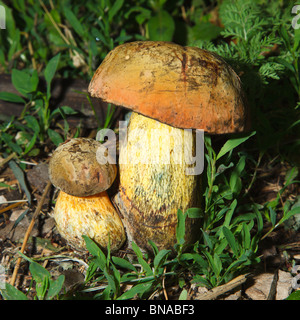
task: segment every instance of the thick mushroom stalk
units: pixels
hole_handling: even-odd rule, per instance
[[[127,140],[120,148],[119,166],[120,174],[120,182],[119,191],[114,200],[124,217],[123,221],[129,241],[134,240],[141,248],[150,249],[149,240],[155,242],[159,249],[172,248],[176,241],[177,210],[181,209],[184,213],[189,207],[200,207],[200,182],[199,175],[186,175],[186,169],[191,166],[185,161],[186,156],[183,143],[190,144],[189,156],[193,156],[195,149],[195,135],[189,135],[190,141],[185,141],[184,130],[172,127],[133,112],[131,116],[127,134]],[[186,241],[191,243],[195,238],[195,225],[198,221],[196,219],[186,218]]]
[[[117,173],[117,168],[113,163],[99,164],[98,157],[105,152],[97,152],[100,148],[105,148],[102,144],[92,139],[82,138],[76,138],[60,145],[54,152],[50,160],[49,167],[49,177],[54,186],[60,190],[56,203],[54,211],[54,217],[58,230],[71,246],[80,251],[86,250],[85,243],[81,235],[86,235],[92,239],[102,247],[106,248],[110,242],[111,251],[117,251],[122,246],[126,239],[125,232],[122,222],[119,217],[107,194],[106,190],[112,185]]]
[[[148,249],[148,240],[152,240],[161,248],[170,248],[176,243],[175,228],[177,220],[177,210],[200,205],[197,197],[203,195],[199,187],[198,176],[186,176],[186,163],[183,162],[181,166],[171,162],[167,165],[161,164],[142,164],[145,157],[149,155],[157,155],[157,150],[164,150],[164,144],[160,142],[156,147],[143,144],[143,135],[139,135],[134,132],[135,127],[143,128],[150,131],[156,128],[156,120],[164,124],[167,131],[168,126],[179,129],[177,138],[182,134],[182,129],[199,129],[212,134],[220,134],[244,131],[248,125],[248,111],[244,103],[240,80],[231,67],[219,56],[206,50],[193,47],[183,47],[173,43],[149,41],[139,41],[120,45],[109,53],[96,71],[89,85],[90,94],[103,100],[132,110],[140,115],[133,114],[128,130],[127,153],[135,163],[120,164],[120,186],[116,202],[124,218],[123,220],[129,236],[143,248]],[[192,222],[187,223],[187,239],[200,232]],[[120,149],[120,161],[126,156]],[[172,141],[176,144],[176,138]]]

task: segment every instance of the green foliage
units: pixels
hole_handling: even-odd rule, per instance
[[[0,99],[11,102],[24,104],[24,109],[16,121],[13,117],[7,121],[4,121],[1,125],[1,129],[2,133],[0,139],[1,144],[5,147],[7,152],[10,150],[16,152],[18,156],[23,157],[28,154],[30,156],[36,156],[39,152],[38,144],[43,144],[46,140],[48,136],[56,146],[65,139],[56,131],[50,128],[55,122],[60,115],[65,119],[65,128],[68,129],[66,119],[66,115],[77,113],[70,107],[64,106],[51,110],[50,106],[51,92],[51,84],[59,63],[60,57],[60,53],[49,61],[43,73],[46,81],[46,93],[39,90],[39,78],[36,70],[30,72],[27,70],[22,70],[12,69],[12,82],[15,88],[21,95],[5,92],[0,92]]]
[[[58,276],[58,278],[54,280],[49,272],[39,264],[26,256],[20,252],[20,254],[23,258],[30,262],[29,269],[33,279],[35,283],[35,293],[34,300],[50,300],[57,299],[62,289],[64,282],[65,277],[62,275]],[[4,289],[0,289],[1,294],[5,300],[28,300],[27,295],[8,283],[6,283]]]

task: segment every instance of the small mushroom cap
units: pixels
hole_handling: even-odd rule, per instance
[[[107,190],[112,184],[116,177],[117,171],[116,165],[107,157],[108,160],[105,165],[98,162],[98,156],[105,153],[106,149],[101,143],[93,139],[85,138],[75,138],[58,146],[58,148],[54,151],[49,163],[49,176],[53,185],[59,189],[70,195],[81,197],[93,195]]]
[[[194,47],[183,47],[173,43],[154,41],[137,41],[118,46],[109,53],[96,71],[89,85],[89,91],[92,96],[100,98],[108,102],[126,107],[134,111],[174,127],[183,128],[202,129],[213,134],[219,134],[243,131],[248,123],[246,107],[243,102],[243,95],[239,78],[230,66],[220,57],[214,53]]]

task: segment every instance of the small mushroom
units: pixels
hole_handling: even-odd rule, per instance
[[[116,165],[109,161],[103,165],[98,162],[98,156],[104,155],[104,152],[98,152],[101,148],[105,148],[101,143],[95,140],[86,138],[74,138],[67,142],[62,144],[54,151],[49,163],[49,176],[52,184],[60,190],[56,203],[54,211],[54,218],[59,232],[68,242],[71,246],[80,251],[86,250],[85,243],[81,235],[86,235],[92,239],[102,247],[106,248],[110,240],[110,245],[111,251],[117,251],[123,244],[126,238],[124,228],[119,216],[109,198],[106,191],[112,184],[115,179],[117,172]]]
[[[123,217],[128,239],[133,239],[141,248],[149,249],[148,240],[152,240],[160,248],[171,248],[176,242],[177,209],[184,211],[191,207],[200,207],[201,183],[198,175],[186,175],[186,169],[189,164],[185,159],[178,165],[171,156],[168,164],[163,163],[145,164],[145,159],[150,155],[159,157],[166,149],[162,136],[159,143],[144,144],[145,136],[156,130],[164,130],[170,133],[170,149],[165,152],[174,153],[184,136],[184,129],[200,129],[212,134],[219,134],[243,131],[247,125],[248,112],[244,103],[240,79],[229,65],[219,56],[208,51],[193,47],[183,47],[177,44],[157,41],[138,41],[118,46],[109,53],[96,71],[89,85],[90,94],[110,103],[123,106],[133,111],[128,125],[127,140],[123,146],[120,143],[120,186],[115,201]],[[186,223],[186,241],[190,243],[199,232],[199,226],[195,219],[187,218]],[[195,135],[190,135],[183,143],[191,145],[190,152],[195,152]],[[126,159],[135,159],[134,163],[126,163]]]

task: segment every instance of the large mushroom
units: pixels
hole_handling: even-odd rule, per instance
[[[247,112],[244,104],[240,80],[231,67],[219,55],[194,47],[183,47],[173,43],[146,41],[138,41],[121,45],[110,52],[96,71],[89,85],[90,94],[111,103],[133,110],[128,127],[127,138],[120,146],[120,186],[115,200],[122,215],[128,238],[133,240],[143,249],[149,248],[148,240],[152,240],[160,248],[171,248],[176,242],[177,211],[200,206],[201,191],[199,175],[186,175],[186,168],[191,165],[184,156],[181,163],[174,161],[174,155],[184,139],[184,145],[191,145],[190,152],[196,152],[195,135],[185,135],[184,129],[200,129],[213,134],[240,132],[244,130],[247,122]],[[186,223],[186,240],[191,242],[197,233],[195,219],[187,218]],[[169,163],[144,163],[148,156],[164,158],[168,155],[161,156],[165,151],[171,155]],[[169,132],[168,149],[163,142],[163,133],[157,143],[153,143],[153,131]],[[152,131],[151,143],[145,144],[146,137]]]
[[[80,251],[86,250],[85,243],[82,235],[88,236],[105,249],[106,249],[110,240],[110,245],[111,251],[117,251],[123,244],[126,238],[124,228],[119,216],[111,202],[106,191],[112,184],[115,179],[117,172],[116,166],[111,159],[109,162],[98,158],[104,156],[106,149],[101,143],[95,140],[87,138],[75,138],[62,144],[54,151],[49,163],[49,176],[52,184],[60,190],[56,203],[54,211],[54,217],[58,231],[68,242],[71,246]]]

